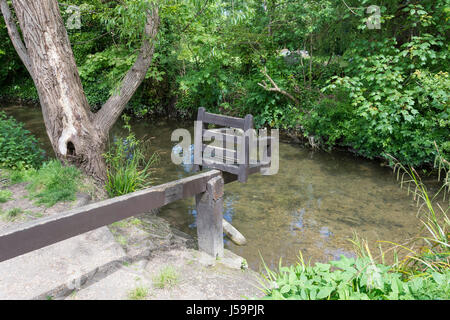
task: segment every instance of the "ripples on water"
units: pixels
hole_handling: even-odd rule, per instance
[[[226,185],[224,200],[224,217],[236,227],[248,240],[248,245],[240,247],[225,239],[225,247],[244,257],[252,269],[259,269],[261,260],[260,253],[269,267],[277,266],[281,256],[284,263],[295,263],[300,249],[306,261],[326,261],[339,258],[340,255],[354,256],[350,240],[354,232],[373,243],[377,240],[385,240],[400,242],[415,235],[418,229],[419,223],[415,215],[417,208],[405,191],[400,189],[390,169],[381,166],[376,162],[355,157],[347,153],[337,152],[313,152],[282,141],[280,145],[280,168],[277,175],[271,176],[252,175],[246,185],[236,182]],[[170,141],[171,132],[176,128],[187,128],[192,132],[192,123],[139,121],[131,125],[138,138],[146,135],[155,138],[151,140],[150,152],[159,151],[161,159],[154,172],[155,185],[191,175],[189,166],[177,166],[171,163],[170,153],[176,143]],[[194,198],[173,203],[162,208],[160,215],[168,220],[177,228],[192,235],[196,236],[195,221],[196,214]],[[19,107],[2,109],[20,120],[43,142],[47,151],[51,153],[40,110]],[[113,136],[121,132],[120,123],[112,131]]]

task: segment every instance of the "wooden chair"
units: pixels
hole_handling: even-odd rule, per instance
[[[249,175],[253,173],[260,172],[262,168],[269,166],[270,162],[264,163],[256,159],[255,155],[256,149],[256,145],[262,146],[266,142],[267,150],[267,158],[270,159],[271,153],[271,139],[265,136],[257,137],[256,132],[253,127],[253,116],[249,114],[242,118],[233,117],[205,112],[205,108],[201,107],[198,111],[197,121],[199,122],[195,128],[194,147],[194,155],[201,155],[201,164],[195,163],[195,170],[199,170],[203,167],[224,171],[238,176],[238,181],[246,183]],[[209,140],[214,137],[214,144],[205,144],[204,142]],[[222,128],[218,128],[208,129],[209,123]],[[230,144],[234,147],[229,148]]]

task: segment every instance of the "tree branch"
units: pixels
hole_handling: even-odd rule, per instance
[[[3,15],[9,36],[15,49],[25,66],[32,78],[34,78],[31,65],[31,61],[28,54],[27,50],[22,40],[13,17],[10,10],[9,6],[6,0],[0,0],[0,8]]]
[[[268,75],[266,67],[265,66],[263,71],[262,69],[262,72],[270,82],[272,86],[270,86],[265,82],[267,81],[262,81],[262,83],[258,83],[258,85],[262,87],[266,90],[268,91],[277,92],[287,97],[297,105],[299,105],[299,103],[298,99],[297,99],[287,92],[279,88],[277,85],[269,75]]]
[[[117,93],[112,94],[99,111],[95,115],[95,123],[99,129],[103,131],[104,134],[107,134],[112,126],[116,121],[127,104],[137,89],[144,79],[147,72],[151,64],[154,51],[154,41],[158,32],[159,20],[158,8],[154,7],[151,11],[147,12],[147,22],[144,29],[144,38],[140,50],[140,52],[134,64],[130,69],[125,76]]]

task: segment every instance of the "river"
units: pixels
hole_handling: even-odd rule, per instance
[[[347,152],[334,152],[312,151],[286,141],[280,141],[279,173],[272,176],[251,175],[246,185],[236,182],[226,185],[224,200],[224,217],[248,239],[248,245],[238,246],[225,238],[225,247],[246,259],[250,267],[256,270],[260,268],[262,259],[271,267],[277,266],[281,257],[284,264],[296,262],[300,250],[306,261],[321,262],[339,258],[341,254],[355,256],[351,240],[355,233],[360,237],[368,240],[375,251],[379,240],[401,242],[416,235],[420,224],[416,216],[417,208],[410,195],[400,188],[390,168],[380,166],[379,162],[357,157]],[[132,128],[137,137],[149,137],[149,151],[160,153],[160,161],[154,168],[151,181],[155,185],[191,175],[189,168],[173,164],[170,159],[172,147],[177,143],[170,141],[172,131],[177,128],[185,128],[193,132],[193,122],[181,122],[165,120],[132,121]],[[195,236],[195,199],[188,199],[164,206],[159,214],[180,230]],[[15,106],[0,109],[22,122],[37,137],[48,154],[53,154],[44,127],[41,111],[37,108]],[[124,134],[118,122],[112,131],[111,135]]]

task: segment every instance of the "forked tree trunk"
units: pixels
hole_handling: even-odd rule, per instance
[[[125,77],[118,93],[113,95],[95,115],[91,112],[82,86],[69,40],[59,9],[58,2],[54,0],[31,1],[27,0],[13,0],[13,5],[23,36],[23,44],[14,22],[6,0],[0,0],[1,9],[12,41],[18,53],[31,75],[37,88],[47,132],[56,155],[58,159],[76,165],[86,173],[101,181],[105,180],[106,167],[102,154],[105,148],[110,129],[144,78],[151,63],[154,50],[153,40],[156,36],[159,22],[157,7],[147,14],[147,24],[144,31],[144,38],[140,53],[135,63]]]

